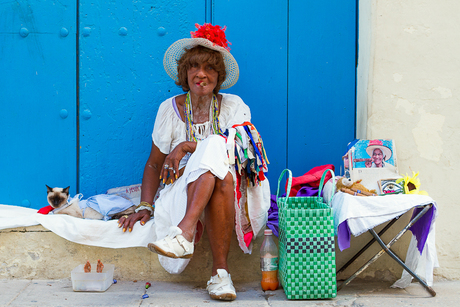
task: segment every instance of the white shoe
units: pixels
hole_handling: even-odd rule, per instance
[[[164,239],[148,244],[148,247],[151,251],[167,257],[174,258],[192,258],[194,251],[194,241],[190,242],[185,239],[182,235],[182,231],[179,227],[171,226],[169,230],[169,233]]]
[[[212,299],[224,300],[231,301],[236,299],[236,292],[232,282],[230,274],[224,269],[217,269],[217,275],[211,277],[211,278],[207,283],[207,289],[209,294]]]

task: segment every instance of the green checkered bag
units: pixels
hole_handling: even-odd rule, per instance
[[[279,209],[279,252],[280,256],[279,265],[279,272],[281,283],[288,299],[316,299],[335,298],[337,293],[336,274],[334,228],[332,210],[329,204],[325,204],[322,197],[289,197],[292,181],[292,172],[286,168],[281,174],[278,181],[277,202]],[[286,197],[279,197],[279,190],[280,182],[287,171],[289,175]],[[326,174],[330,172],[334,181],[334,171],[326,170],[322,175],[318,195],[321,195]],[[330,200],[335,190],[332,189]]]

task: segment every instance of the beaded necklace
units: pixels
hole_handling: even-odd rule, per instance
[[[184,108],[187,141],[192,141],[197,142],[197,138],[193,129],[193,114],[190,95],[190,90],[187,94],[185,103]],[[216,95],[213,95],[212,100],[211,106],[212,110],[212,120],[210,115],[210,120],[212,123],[211,134],[222,134],[219,123],[218,115],[219,111],[218,102]]]

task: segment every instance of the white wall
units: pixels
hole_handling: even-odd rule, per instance
[[[358,86],[366,86],[368,94],[367,99],[367,138],[390,138],[395,140],[400,173],[420,172],[421,189],[426,190],[437,203],[439,209],[436,224],[436,238],[439,261],[441,267],[435,270],[435,276],[453,279],[460,279],[460,245],[457,240],[460,235],[460,206],[455,174],[460,173],[460,103],[460,1],[452,0],[361,0],[361,2],[372,2],[371,7],[366,9],[371,13],[371,33],[368,65],[369,69],[368,84]]]

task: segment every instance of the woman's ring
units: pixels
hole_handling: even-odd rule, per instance
[[[175,174],[175,169],[173,167],[169,167],[169,170],[172,170]]]
[[[168,169],[169,167],[168,163],[167,165],[166,163],[164,166],[164,169]]]
[[[126,218],[124,219],[128,218],[128,215],[123,215],[122,217]]]

